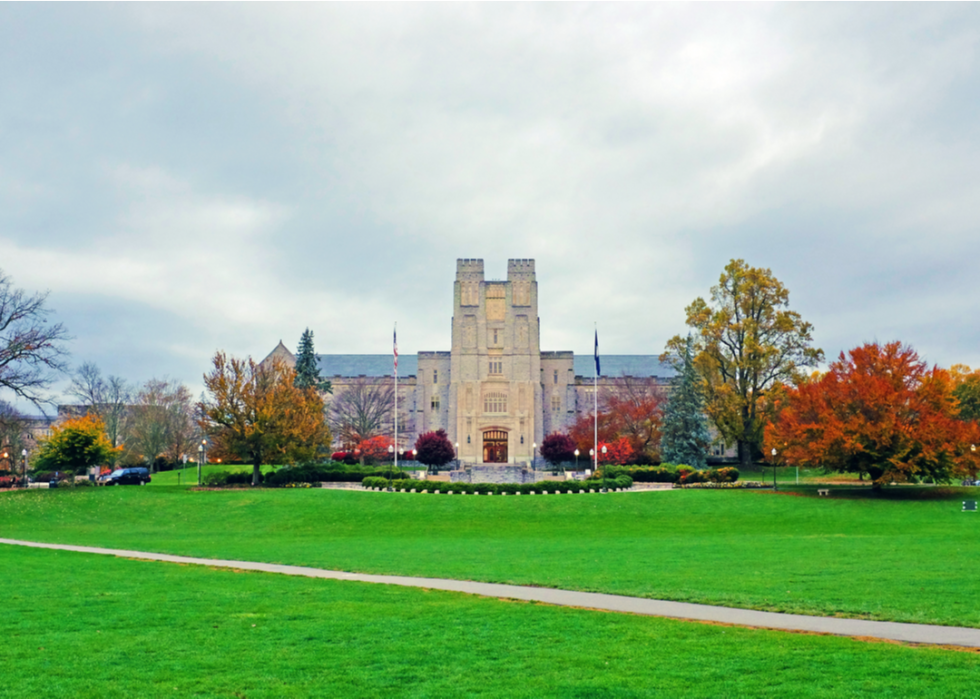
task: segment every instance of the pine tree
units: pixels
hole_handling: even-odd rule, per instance
[[[308,327],[302,335],[297,351],[297,357],[295,369],[296,374],[294,384],[298,388],[304,389],[312,387],[327,393],[332,393],[332,386],[330,381],[321,379],[314,347],[313,334]]]
[[[705,401],[699,382],[699,378],[692,359],[692,338],[688,336],[685,349],[681,374],[675,378],[662,423],[661,457],[664,462],[688,465],[702,470],[706,465],[706,451],[710,441],[704,409]]]

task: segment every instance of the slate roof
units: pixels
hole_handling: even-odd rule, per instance
[[[677,374],[669,365],[661,363],[656,355],[600,355],[600,362],[601,376],[613,378],[625,375],[639,377],[651,377],[670,378]],[[573,364],[574,372],[576,376],[590,377],[594,376],[594,356],[586,355],[574,355]]]
[[[388,376],[392,374],[393,366],[393,357],[389,354],[332,354],[318,356],[320,373],[325,379],[334,376],[356,377],[362,375],[370,377]],[[656,355],[601,355],[600,360],[602,375],[608,377],[616,377],[626,375],[647,377],[654,376],[665,378],[671,377],[676,373],[668,366],[660,363]],[[594,371],[592,355],[578,355],[573,358],[574,374],[586,377],[592,376]],[[417,375],[418,359],[416,354],[399,355],[399,376]]]
[[[391,376],[393,372],[393,356],[389,354],[322,354],[317,356],[321,377],[328,378],[335,376],[354,377],[363,375],[369,377]],[[418,364],[417,355],[413,354],[399,355],[399,365],[398,370],[399,376],[413,376],[417,374]]]

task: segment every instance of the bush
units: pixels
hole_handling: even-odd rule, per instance
[[[291,483],[346,482],[360,482],[369,477],[379,477],[387,481],[389,472],[393,480],[404,479],[409,477],[407,473],[398,469],[393,469],[383,466],[375,467],[369,466],[351,465],[335,462],[326,463],[310,463],[280,469],[265,476],[264,484],[271,487],[275,487]]]
[[[202,480],[203,485],[210,487],[219,487],[229,485],[250,485],[252,482],[252,473],[249,471],[234,472],[222,471],[220,472],[213,472],[205,475]],[[260,473],[260,484],[263,480],[263,476]]]
[[[737,481],[740,475],[738,469],[734,467],[724,467],[716,469],[709,469],[707,472],[707,480],[712,483],[733,483]]]
[[[522,484],[461,483],[428,481],[404,478],[392,483],[394,490],[407,492],[414,489],[417,493],[424,490],[430,493],[481,494],[510,495],[535,493],[578,493],[608,489],[627,489],[632,487],[633,481],[628,475],[621,475],[614,479],[592,480],[583,482],[569,481],[544,481]],[[362,479],[362,487],[370,489],[386,489],[390,483],[385,477],[371,477]]]

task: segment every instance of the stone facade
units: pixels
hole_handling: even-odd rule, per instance
[[[461,259],[457,261],[453,307],[451,349],[400,357],[398,388],[399,420],[399,449],[409,449],[421,433],[443,428],[457,448],[460,461],[467,464],[530,464],[535,455],[534,445],[542,442],[545,435],[567,429],[576,419],[592,410],[595,393],[592,356],[576,358],[571,351],[541,351],[538,309],[538,290],[534,259],[509,259],[506,281],[486,280],[483,259]],[[319,355],[321,375],[333,383],[334,398],[358,383],[392,382],[391,355]],[[615,388],[615,382],[625,374],[665,385],[672,372],[652,356],[614,355],[601,357],[605,375],[598,380],[599,390]],[[294,355],[280,343],[266,359],[277,356],[295,364]]]

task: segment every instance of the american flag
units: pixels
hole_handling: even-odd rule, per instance
[[[393,342],[394,364],[394,368],[397,373],[398,361],[398,357],[397,334],[397,327],[395,327],[393,335]]]

